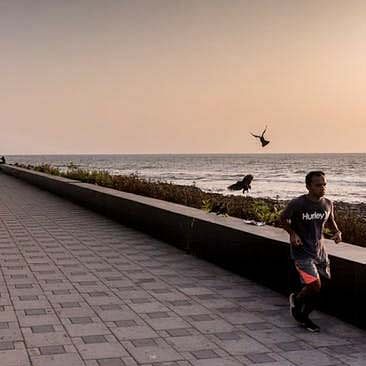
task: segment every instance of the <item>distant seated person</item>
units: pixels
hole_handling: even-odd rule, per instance
[[[0,159],[0,164],[5,164],[6,162],[5,158],[3,155]]]

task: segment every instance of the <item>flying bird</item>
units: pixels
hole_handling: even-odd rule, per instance
[[[238,181],[227,188],[230,190],[243,190],[243,194],[251,189],[251,183],[253,179],[253,175],[249,174],[248,174],[240,181]]]
[[[265,139],[264,136],[265,133],[267,129],[267,125],[261,135],[256,135],[252,133],[250,134],[254,137],[259,139],[262,145],[262,147],[264,147],[268,144],[269,144],[270,141]]]

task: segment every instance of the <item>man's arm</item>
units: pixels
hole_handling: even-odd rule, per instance
[[[334,234],[331,238],[331,240],[334,240],[336,244],[337,244],[342,241],[342,234],[337,225],[335,219],[334,214],[334,210],[333,203],[331,203],[331,212],[327,223],[330,229]]]
[[[281,227],[290,235],[296,232],[292,229],[288,219],[285,217],[284,217],[281,215],[280,219]]]
[[[293,214],[294,207],[294,203],[292,200],[287,206],[280,216],[280,220],[282,228],[288,232],[290,237],[290,243],[293,245],[297,246],[302,245],[302,242],[300,238],[290,225],[290,221]]]

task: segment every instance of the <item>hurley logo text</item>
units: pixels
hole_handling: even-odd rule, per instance
[[[302,219],[305,220],[321,220],[325,217],[325,213],[313,212],[315,213],[303,213],[302,215]]]

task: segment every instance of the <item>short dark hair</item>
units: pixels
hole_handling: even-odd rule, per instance
[[[305,178],[306,185],[310,185],[312,182],[312,178],[315,176],[325,176],[325,173],[321,171],[312,171],[308,173]]]

